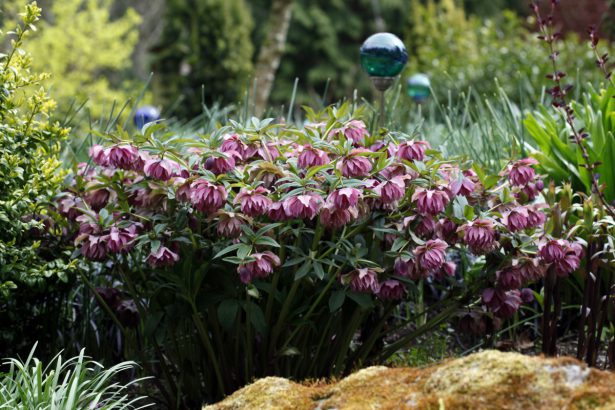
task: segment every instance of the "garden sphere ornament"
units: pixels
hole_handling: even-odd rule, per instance
[[[431,93],[430,82],[429,78],[426,74],[418,73],[413,75],[408,79],[407,86],[407,90],[408,96],[412,98],[415,102],[419,104],[423,103],[430,97]]]
[[[408,54],[402,41],[396,35],[386,32],[380,32],[372,35],[364,41],[360,49],[360,59],[362,67],[370,77],[376,89],[381,92],[380,124],[382,127],[384,119],[384,93],[392,84],[396,76],[400,74],[407,62],[408,58]]]
[[[133,120],[135,125],[139,130],[143,128],[144,125],[158,120],[160,119],[160,111],[156,108],[152,106],[142,106],[137,109],[134,116]]]

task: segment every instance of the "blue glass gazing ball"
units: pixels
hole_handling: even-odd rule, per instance
[[[142,106],[137,109],[134,116],[133,120],[135,125],[138,129],[142,129],[145,124],[156,121],[160,119],[160,113],[158,109],[152,106]]]
[[[407,92],[410,97],[416,102],[421,103],[425,101],[431,94],[430,81],[428,76],[421,73],[419,73],[412,76],[408,79],[407,86]]]
[[[408,60],[408,55],[405,47],[402,41],[396,35],[386,32],[374,34],[364,41],[360,49],[360,60],[363,68],[369,76],[376,77],[393,77],[397,75],[401,72]]]

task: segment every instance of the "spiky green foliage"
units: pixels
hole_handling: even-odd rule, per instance
[[[14,358],[5,359],[3,363],[9,370],[0,377],[0,408],[8,408],[16,410],[51,409],[73,410],[82,409],[103,409],[107,410],[144,408],[149,406],[136,406],[144,402],[144,397],[130,397],[129,392],[130,387],[141,380],[136,380],[123,385],[116,380],[120,375],[135,368],[135,362],[123,362],[108,368],[87,358],[83,349],[78,356],[65,360],[59,354],[46,366],[34,356],[36,344],[25,361]]]
[[[536,113],[528,115],[524,122],[528,132],[537,148],[532,155],[539,160],[543,171],[557,182],[571,182],[575,190],[587,192],[592,192],[591,175],[585,166],[586,164],[577,145],[570,139],[571,131],[561,113],[556,114],[545,107]],[[600,183],[605,185],[604,195],[609,202],[615,200],[615,85],[609,84],[607,88],[597,91],[592,89],[584,95],[582,100],[572,104],[577,119],[580,125],[587,133],[588,137],[585,141],[590,163],[600,162],[597,171]]]

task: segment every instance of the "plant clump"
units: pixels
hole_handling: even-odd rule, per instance
[[[370,134],[357,114],[346,105],[312,114],[311,122],[301,129],[254,118],[245,126],[234,122],[212,134],[180,140],[160,124],[146,126],[143,133],[130,137],[122,131],[106,135],[105,143],[91,147],[91,161],[80,165],[59,205],[74,233],[76,247],[85,261],[104,263],[98,268],[120,278],[143,318],[164,316],[170,303],[185,309],[189,323],[203,329],[220,329],[197,338],[213,364],[210,384],[224,390],[240,386],[255,376],[285,373],[294,377],[320,377],[345,374],[359,363],[386,359],[413,336],[406,336],[379,350],[388,334],[385,324],[394,308],[405,300],[416,300],[420,283],[426,282],[448,292],[439,314],[420,331],[431,330],[467,304],[473,317],[492,316],[508,319],[534,298],[527,286],[543,277],[549,268],[564,277],[578,268],[583,251],[573,238],[553,238],[546,227],[545,203],[541,202],[542,179],[534,170],[535,161],[526,158],[511,163],[498,175],[487,175],[478,167],[446,158],[422,139],[400,133]],[[472,273],[461,272],[453,255],[472,256]],[[242,345],[249,353],[238,357],[227,341],[236,339],[235,332],[242,334]],[[177,302],[161,288],[183,295]],[[323,348],[332,340],[334,349]]]

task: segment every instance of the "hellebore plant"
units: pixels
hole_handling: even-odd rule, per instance
[[[97,269],[118,278],[138,308],[141,324],[135,331],[141,333],[155,354],[167,398],[182,394],[186,403],[197,403],[199,399],[213,400],[258,377],[271,374],[300,378],[342,375],[363,364],[381,361],[467,306],[474,317],[491,314],[507,319],[532,297],[522,286],[543,277],[548,266],[565,276],[578,267],[579,245],[545,236],[541,178],[534,172],[532,159],[511,163],[499,177],[444,158],[426,142],[398,132],[370,136],[359,116],[345,105],[314,115],[303,129],[253,118],[248,125],[233,123],[209,135],[180,140],[158,124],[145,127],[143,135],[110,134],[103,146],[92,147],[90,164],[81,164],[58,207],[74,227],[79,254],[87,260],[100,262]],[[426,322],[410,332],[392,316],[401,303],[409,303],[415,316],[425,316]],[[426,309],[417,304],[424,283],[443,289],[442,296]],[[92,192],[105,192],[94,201]],[[177,386],[194,386],[179,392]]]

